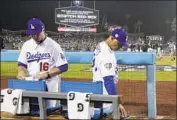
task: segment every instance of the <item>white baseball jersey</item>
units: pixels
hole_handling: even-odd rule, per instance
[[[108,76],[114,76],[114,80],[115,84],[117,83],[118,79],[118,73],[117,62],[114,51],[112,51],[108,45],[103,41],[104,42],[99,43],[96,48],[94,52],[94,55],[92,63],[93,78],[93,82],[100,81],[102,81],[104,84],[104,80],[103,77]],[[103,83],[103,94],[108,94],[106,89]],[[109,109],[111,104],[104,104],[103,108],[107,108]]]
[[[49,37],[45,37],[47,38],[40,44],[36,44],[36,42],[32,39],[29,40],[24,43],[21,50],[18,60],[18,62],[22,63],[26,65],[27,65],[27,69],[29,73],[30,76],[34,76],[38,73],[41,73],[46,71],[50,71],[52,68],[61,66],[62,65],[67,64],[67,61],[61,48],[60,45],[50,38]],[[61,76],[59,75],[57,75],[51,78],[46,81],[47,87],[49,92],[58,92],[59,90],[59,84],[61,80]],[[56,105],[51,105],[54,106]]]
[[[104,42],[102,42],[98,44],[94,52],[94,55],[92,63],[93,79],[93,81],[100,81],[104,82],[103,77],[108,76],[114,76],[115,78],[115,83],[117,82],[118,78],[118,73],[117,62],[114,51],[112,51],[108,45]]]

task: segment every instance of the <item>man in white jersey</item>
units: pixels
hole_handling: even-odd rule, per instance
[[[162,58],[162,45],[160,43],[157,48],[157,56],[160,61]]]
[[[176,59],[175,58],[176,46],[174,42],[172,42],[169,44],[170,52],[170,56],[172,61]]]
[[[68,64],[63,52],[59,44],[50,38],[46,36],[44,29],[44,25],[42,21],[41,20],[36,18],[33,18],[27,21],[27,34],[31,36],[31,39],[27,40],[23,45],[18,59],[18,73],[17,78],[21,80],[25,80],[26,77],[32,77],[31,79],[43,80],[47,80],[46,81],[47,88],[49,92],[59,92],[60,86],[59,86],[61,79],[61,78],[60,74],[67,71],[68,69]],[[57,102],[53,100],[49,104],[50,107],[55,107],[57,104]]]
[[[119,28],[112,31],[111,35],[107,36],[105,41],[102,42],[98,44],[94,52],[94,55],[92,63],[93,78],[93,82],[102,81],[103,83],[103,94],[116,95],[118,94],[117,91],[116,85],[118,81],[118,73],[117,62],[114,51],[117,50],[118,50],[124,46],[125,47],[129,46],[128,45],[126,41],[127,39],[127,33],[123,30]],[[120,106],[120,111],[123,117],[127,117],[127,113],[124,108],[120,102],[119,108]],[[112,104],[104,104],[103,107],[105,111],[109,111],[112,110]]]

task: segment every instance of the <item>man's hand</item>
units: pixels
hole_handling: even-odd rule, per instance
[[[25,80],[25,76],[19,75],[18,74],[17,79],[21,80]]]
[[[17,79],[21,80],[25,80],[25,77],[29,76],[27,69],[22,66],[18,66],[18,72]]]
[[[17,79],[21,80],[25,80],[26,74],[23,72],[19,72],[17,76]]]
[[[48,73],[46,72],[42,73],[38,73],[33,77],[36,79],[43,80],[47,78],[48,77]]]
[[[122,104],[119,104],[120,111],[121,115],[121,117],[127,117],[128,116],[126,111],[124,107],[123,108]]]

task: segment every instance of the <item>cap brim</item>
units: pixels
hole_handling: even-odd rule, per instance
[[[41,30],[27,30],[26,34],[31,35],[39,34],[43,31]]]

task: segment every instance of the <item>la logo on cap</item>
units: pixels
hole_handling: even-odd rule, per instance
[[[31,29],[35,29],[35,27],[31,24],[30,23]]]

